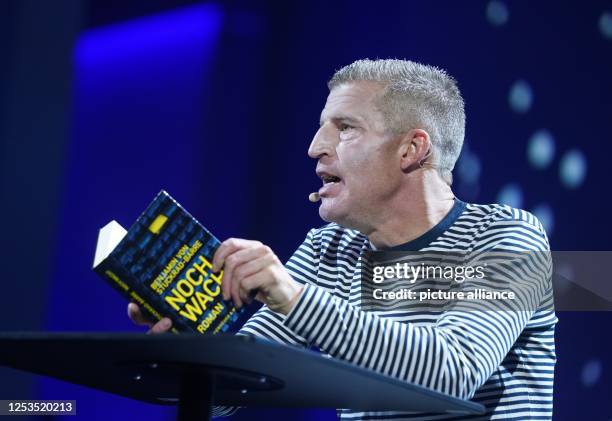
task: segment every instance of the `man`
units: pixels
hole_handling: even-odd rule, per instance
[[[552,387],[555,360],[554,341],[555,314],[549,303],[551,293],[549,273],[526,293],[534,308],[502,313],[444,311],[430,314],[364,311],[360,306],[361,263],[364,252],[374,249],[460,251],[502,250],[549,251],[547,236],[538,220],[529,213],[506,206],[467,204],[453,197],[451,172],[462,148],[465,126],[464,102],[454,80],[440,69],[404,60],[359,60],[339,70],[328,83],[330,92],[320,118],[320,126],[309,147],[309,156],[317,160],[316,172],[321,179],[319,215],[330,224],[312,231],[284,267],[270,248],[256,241],[229,239],[222,244],[214,256],[213,270],[224,268],[223,295],[240,306],[249,301],[251,290],[264,305],[240,331],[287,344],[313,345],[332,356],[408,381],[465,399],[472,399],[487,406],[486,419],[549,419],[552,415]],[[447,419],[453,416],[386,412],[364,413],[339,409],[341,419]],[[146,323],[135,304],[130,304],[127,311],[136,323]],[[152,332],[164,332],[171,326],[166,318],[150,328]],[[541,276],[530,270],[515,277],[517,282]]]

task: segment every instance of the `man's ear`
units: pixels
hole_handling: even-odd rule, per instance
[[[414,168],[420,167],[421,162],[426,159],[431,148],[431,143],[429,135],[425,130],[419,129],[413,129],[404,135],[400,143],[399,149],[400,161],[400,166],[403,171],[408,171]]]

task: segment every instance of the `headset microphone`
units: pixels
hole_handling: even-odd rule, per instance
[[[320,200],[320,197],[318,193],[316,192],[314,192],[309,194],[308,198],[310,202],[314,203]]]

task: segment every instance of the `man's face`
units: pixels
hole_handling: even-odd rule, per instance
[[[366,232],[376,226],[384,216],[387,206],[397,193],[400,185],[401,173],[398,143],[391,134],[386,132],[383,116],[377,109],[375,102],[382,91],[382,86],[376,82],[359,81],[342,84],[336,87],[330,92],[321,115],[320,127],[313,139],[308,152],[310,157],[318,159],[317,174],[324,182],[319,192],[322,202],[319,209],[319,213],[322,219],[329,222],[336,222],[346,227]]]

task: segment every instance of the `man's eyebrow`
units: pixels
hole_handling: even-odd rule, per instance
[[[329,120],[338,121],[345,121],[357,123],[361,123],[362,119],[355,117],[344,115],[337,115],[329,118]],[[322,126],[324,122],[323,115],[321,115],[319,122],[320,126]]]

